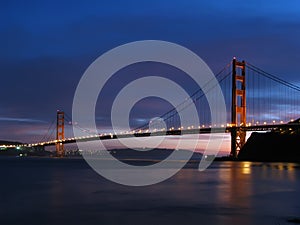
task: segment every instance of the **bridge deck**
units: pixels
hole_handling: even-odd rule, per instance
[[[174,130],[163,131],[151,132],[142,132],[119,134],[96,135],[74,138],[70,138],[62,140],[56,140],[45,142],[25,145],[27,146],[48,146],[55,145],[58,143],[62,143],[66,144],[70,143],[74,143],[77,141],[82,142],[86,141],[103,140],[108,140],[124,138],[141,137],[169,136],[180,135],[199,134],[222,133],[230,133],[232,129],[238,129],[246,131],[264,131],[279,130],[277,131],[286,130],[300,130],[300,126],[299,122],[294,124],[282,124],[264,125],[260,125],[241,127],[223,127],[201,128],[196,129]]]

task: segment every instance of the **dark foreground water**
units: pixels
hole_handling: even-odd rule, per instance
[[[55,225],[126,224],[173,224],[198,224],[240,224],[245,225],[262,224],[293,224],[286,221],[290,218],[300,217],[300,170],[297,164],[275,163],[214,162],[206,172],[200,172],[196,169],[186,168],[170,179],[159,184],[146,187],[128,187],[116,184],[106,180],[94,172],[83,160],[75,159],[41,159],[19,158],[0,158],[1,177],[0,190],[0,225],[16,224],[41,225],[51,224]]]

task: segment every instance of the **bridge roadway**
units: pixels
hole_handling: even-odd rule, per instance
[[[61,140],[56,140],[45,142],[30,144],[22,145],[27,147],[36,146],[47,146],[56,145],[57,143],[61,143],[65,144],[74,143],[77,141],[83,142],[87,141],[102,140],[108,140],[124,138],[141,137],[169,136],[178,135],[200,134],[219,133],[230,133],[234,129],[238,129],[246,131],[272,131],[270,130],[287,131],[291,132],[294,131],[300,131],[300,123],[292,123],[290,124],[282,124],[262,125],[258,125],[242,127],[233,127],[229,126],[225,127],[199,128],[179,130],[180,129],[174,130],[161,131],[151,132],[144,132],[142,131],[133,133],[113,134],[107,134],[93,135],[75,138],[68,138]]]

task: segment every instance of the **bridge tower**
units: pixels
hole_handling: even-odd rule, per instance
[[[64,125],[64,112],[58,110],[57,113],[57,119],[56,136],[56,140],[63,140],[65,138]],[[65,153],[64,148],[64,144],[59,142],[57,143],[56,144],[56,155],[59,157],[64,157]]]
[[[239,62],[234,58],[232,62],[232,95],[231,126],[232,126],[231,133],[231,150],[230,157],[237,158],[239,152],[245,143],[246,141],[246,130],[244,129],[246,125],[246,98],[245,77],[246,73],[245,68],[245,61]]]

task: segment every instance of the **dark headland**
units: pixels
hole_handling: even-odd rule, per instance
[[[247,160],[248,161],[253,161],[276,162],[300,162],[300,134],[296,133],[293,134],[289,133],[284,133],[284,134],[277,132],[273,132],[261,133],[253,132],[241,150],[238,156],[238,159],[243,161]]]

